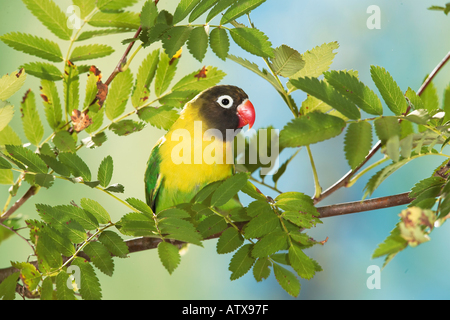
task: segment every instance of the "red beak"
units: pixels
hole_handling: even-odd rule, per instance
[[[249,129],[251,129],[255,121],[255,111],[254,107],[251,102],[247,99],[242,103],[242,104],[237,107],[237,114],[239,118],[239,123],[238,128],[241,128],[248,124],[249,125]]]

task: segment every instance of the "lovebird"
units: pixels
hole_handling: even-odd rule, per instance
[[[218,85],[205,90],[185,104],[178,119],[152,149],[145,174],[145,191],[147,203],[152,209],[156,213],[181,203],[190,202],[201,189],[210,183],[228,178],[234,174],[234,160],[230,156],[233,145],[234,137],[247,123],[251,129],[255,121],[255,110],[246,93],[240,88],[230,85]]]

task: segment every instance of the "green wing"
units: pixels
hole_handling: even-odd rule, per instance
[[[152,209],[155,213],[155,201],[161,186],[162,178],[160,173],[160,169],[161,157],[159,151],[161,145],[162,139],[157,143],[152,150],[148,161],[144,179],[145,183],[145,187],[146,201],[147,203]]]

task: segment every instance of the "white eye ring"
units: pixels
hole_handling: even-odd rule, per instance
[[[234,102],[232,98],[228,95],[222,95],[217,99],[217,103],[222,107],[227,109],[233,106],[233,102]]]

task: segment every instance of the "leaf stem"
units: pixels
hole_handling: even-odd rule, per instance
[[[320,197],[322,190],[318,177],[318,176],[314,160],[312,154],[311,150],[310,149],[310,145],[306,146],[308,153],[313,172],[315,184],[315,194],[314,198],[316,198]]]

